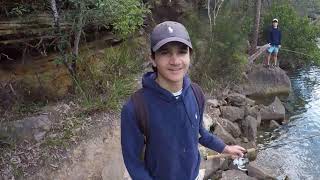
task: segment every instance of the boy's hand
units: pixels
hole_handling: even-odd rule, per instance
[[[223,151],[223,153],[232,155],[233,156],[239,157],[243,157],[243,156],[246,151],[243,147],[236,145],[230,145],[232,146],[226,145]]]
[[[278,45],[278,48],[281,48],[281,45]]]

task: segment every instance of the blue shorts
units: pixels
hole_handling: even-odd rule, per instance
[[[279,46],[277,45],[273,45],[266,50],[271,54],[273,53],[277,54],[279,51]]]

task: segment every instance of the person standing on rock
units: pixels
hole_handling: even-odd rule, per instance
[[[277,65],[277,57],[279,50],[281,47],[281,32],[278,27],[278,19],[274,18],[272,21],[272,26],[268,31],[268,41],[269,47],[267,50],[267,67],[270,67],[270,61],[272,55],[273,62],[272,66],[276,67]]]
[[[143,87],[139,91],[141,96],[138,102],[135,103],[132,96],[128,102],[123,106],[121,114],[121,141],[123,158],[127,169],[130,175],[133,180],[193,180],[198,179],[200,160],[201,160],[198,148],[198,143],[220,153],[226,153],[235,156],[243,156],[245,149],[237,145],[230,146],[225,144],[222,140],[207,131],[203,126],[203,118],[204,102],[198,105],[198,100],[195,93],[194,86],[187,74],[189,68],[192,51],[192,45],[187,31],[183,25],[177,22],[170,21],[166,21],[157,25],[153,30],[151,34],[151,61],[154,71],[144,74],[142,80]],[[144,114],[139,114],[137,108],[138,104],[144,102]],[[142,122],[141,117],[147,114],[148,118]],[[142,152],[144,157],[141,157]]]

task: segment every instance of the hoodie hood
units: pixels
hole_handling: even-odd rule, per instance
[[[163,88],[155,81],[156,77],[157,76],[155,72],[148,72],[144,74],[142,80],[142,84],[143,88],[147,89],[155,93],[160,97],[166,101],[170,102],[171,101],[176,101],[176,99],[171,92]],[[181,96],[183,97],[187,91],[191,84],[191,81],[188,75],[185,75],[183,81],[182,93]]]

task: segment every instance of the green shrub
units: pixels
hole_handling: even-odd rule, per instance
[[[82,57],[80,63],[79,72],[79,79],[78,84],[76,87],[76,93],[80,99],[81,104],[90,111],[93,110],[106,109],[106,108],[118,110],[120,108],[121,102],[124,98],[129,96],[134,90],[136,85],[135,79],[137,75],[141,70],[143,57],[140,56],[139,48],[136,42],[127,40],[129,41],[123,43],[119,46],[115,47],[107,48],[103,54],[104,55],[97,55],[93,56],[89,59]]]
[[[210,31],[210,27],[206,18],[207,17],[200,17],[196,15],[190,15],[188,20],[187,26],[190,33],[193,44],[193,59],[191,71],[191,76],[193,80],[201,84],[205,88],[209,90],[218,84],[225,83],[236,82],[241,79],[241,74],[244,70],[244,66],[247,62],[246,48],[246,35],[245,28],[243,28],[243,21],[246,19],[241,19],[230,10],[224,10],[217,19],[215,26],[212,33]]]

